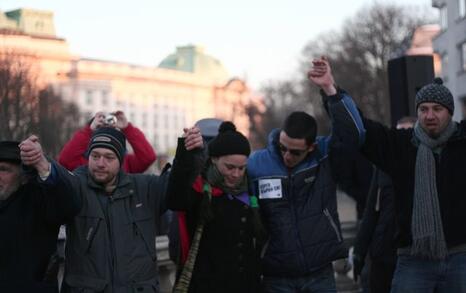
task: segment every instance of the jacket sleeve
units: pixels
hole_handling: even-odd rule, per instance
[[[349,196],[355,200],[357,205],[357,218],[361,220],[371,184],[372,173],[374,168],[372,163],[358,151],[352,151],[339,158],[343,163],[340,164],[340,170],[338,171],[339,177],[338,183],[340,188]]]
[[[88,125],[83,128],[75,132],[73,136],[65,145],[59,154],[58,161],[62,166],[71,171],[83,165],[87,165],[87,160],[85,156],[86,151],[91,137],[92,131]]]
[[[332,96],[326,96],[322,91],[323,104],[331,120],[332,132],[330,136],[323,139],[318,140],[320,143],[319,148],[324,155],[328,153],[332,171],[332,175],[335,181],[339,183],[345,181],[351,180],[350,178],[346,178],[350,173],[346,171],[351,163],[350,155],[355,153],[363,143],[365,138],[365,131],[361,116],[352,98],[342,90],[338,89],[337,94]],[[324,145],[320,142],[327,142]]]
[[[379,191],[378,180],[378,171],[374,170],[372,177],[371,183],[367,199],[366,206],[357,234],[355,241],[354,248],[354,254],[358,255],[363,259],[365,258],[368,252],[373,236],[375,228],[377,224],[379,212],[376,209],[376,204]]]
[[[179,138],[178,141],[177,149],[170,176],[167,191],[167,205],[169,209],[182,211],[186,211],[192,209],[195,203],[200,199],[194,196],[193,197],[192,185],[204,164],[204,152],[201,150],[186,151],[184,144],[184,138]]]
[[[392,176],[395,169],[395,164],[401,160],[403,160],[402,154],[405,154],[407,150],[412,144],[411,140],[412,136],[412,130],[398,130],[393,128],[389,128],[377,122],[367,119],[363,119],[366,130],[366,139],[360,151],[379,168],[390,176]]]
[[[144,135],[139,129],[135,127],[129,122],[128,125],[123,131],[126,137],[132,148],[134,153],[126,155],[124,161],[123,168],[126,172],[131,173],[141,173],[145,171],[156,159],[156,155],[154,150]]]
[[[44,196],[44,207],[47,221],[52,223],[63,224],[72,220],[78,213],[81,207],[81,201],[79,193],[77,178],[67,170],[52,160],[52,172],[55,179],[51,182],[47,180],[44,182],[37,178],[38,186],[42,189]]]
[[[342,144],[345,148],[357,150],[364,142],[365,134],[364,125],[360,114],[352,98],[345,92],[341,90],[338,90],[337,94],[332,96],[323,96],[324,105],[328,110],[331,121],[332,127],[331,143],[337,142]]]

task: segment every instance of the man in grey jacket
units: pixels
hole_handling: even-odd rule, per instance
[[[67,236],[65,274],[63,285],[63,292],[102,292],[107,293],[158,292],[158,277],[155,246],[156,224],[165,210],[165,186],[168,179],[166,173],[160,176],[136,174],[127,174],[120,169],[125,151],[125,136],[119,131],[112,128],[102,128],[93,133],[88,149],[89,165],[81,168],[72,173],[66,170],[54,162],[50,163],[41,153],[40,145],[35,137],[31,138],[22,143],[24,156],[37,157],[41,162],[38,172],[46,185],[64,181],[76,194],[74,198],[80,205],[80,211],[73,221],[67,225]]]

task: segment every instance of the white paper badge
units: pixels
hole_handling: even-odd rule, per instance
[[[262,199],[273,199],[282,198],[282,188],[281,179],[260,179],[258,184],[259,190],[259,198]]]

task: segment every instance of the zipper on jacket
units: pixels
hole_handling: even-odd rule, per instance
[[[291,195],[292,195],[292,193],[294,198],[293,189],[293,184],[292,177],[293,177],[289,171],[288,173],[288,180],[289,182],[288,193],[290,201],[290,207],[291,205],[293,219],[295,230],[296,239],[297,251],[301,265],[304,265],[305,270],[307,273],[308,269],[308,268],[306,260],[303,249],[302,242],[299,232],[298,225],[298,219],[295,206],[295,202]]]
[[[342,238],[340,234],[337,226],[335,222],[328,209],[326,207],[323,212],[324,214],[327,218],[335,233],[339,242],[343,241],[342,240]]]
[[[112,220],[112,207],[114,203],[114,200],[113,196],[109,196],[109,200],[107,208],[108,224],[109,238],[109,242],[111,249],[111,260],[112,268],[110,276],[112,285],[112,288],[115,288],[115,277],[117,274],[117,266],[116,249],[115,245],[114,238],[112,223],[111,218]]]
[[[93,226],[89,228],[86,237],[87,242],[88,240],[87,250],[86,248],[86,253],[88,253],[91,248],[98,229],[101,221],[103,219],[99,218],[97,221],[97,223]]]

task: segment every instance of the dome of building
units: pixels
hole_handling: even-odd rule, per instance
[[[205,53],[203,48],[199,46],[188,45],[178,47],[175,53],[171,54],[161,61],[158,67],[188,72],[201,75],[204,77],[225,82],[229,79],[229,74],[219,60]]]

